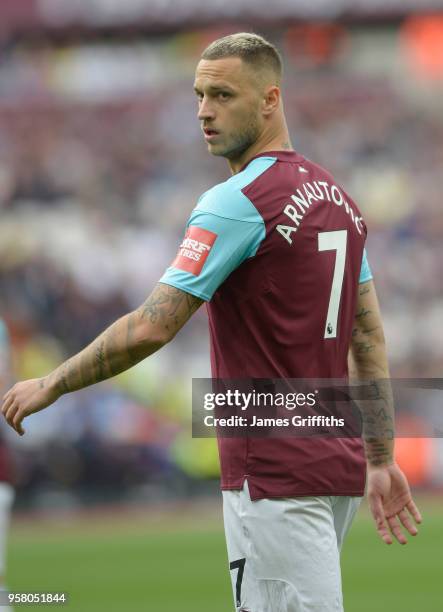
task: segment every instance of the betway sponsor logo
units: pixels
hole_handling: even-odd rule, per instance
[[[208,230],[194,226],[189,226],[186,232],[185,236],[175,259],[170,266],[190,273],[196,276],[200,274],[205,262],[214,243],[218,235]]]
[[[331,185],[325,181],[305,182],[295,193],[290,196],[294,204],[287,204],[283,211],[294,225],[286,225],[282,224],[278,225],[276,229],[285,239],[290,244],[292,244],[292,234],[296,232],[306,212],[313,203],[322,202],[328,202],[342,208],[345,213],[350,217],[352,223],[355,227],[361,236],[363,229],[362,220],[364,219],[356,214],[340,189],[335,185]]]

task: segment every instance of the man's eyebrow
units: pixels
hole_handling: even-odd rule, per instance
[[[208,89],[215,92],[224,90],[227,91],[234,92],[234,90],[231,86],[227,85],[209,85]],[[202,91],[198,86],[194,85],[194,91],[199,94],[203,92]]]

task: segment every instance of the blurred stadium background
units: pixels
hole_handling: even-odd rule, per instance
[[[228,177],[225,161],[209,157],[199,129],[192,86],[194,68],[202,49],[214,38],[239,30],[257,31],[274,41],[284,53],[286,110],[295,148],[332,170],[360,205],[369,227],[368,253],[378,287],[394,377],[441,377],[443,362],[443,104],[443,2],[435,0],[238,0],[234,2],[181,0],[1,0],[0,7],[0,309],[12,336],[16,379],[42,375],[81,348],[113,320],[141,303],[174,256],[190,211],[203,190]],[[231,606],[219,510],[217,454],[212,440],[191,440],[190,390],[192,377],[209,377],[206,319],[202,309],[168,347],[133,370],[109,382],[61,399],[56,406],[29,421],[23,440],[6,433],[13,452],[17,492],[10,555],[9,584],[15,590],[69,589],[72,610],[176,610],[226,610]],[[399,440],[399,459],[424,502],[430,518],[422,539],[407,551],[382,551],[363,510],[344,557],[344,579],[349,611],[364,612],[386,604],[392,610],[442,610],[435,569],[442,540],[440,519],[443,457],[441,438]]]

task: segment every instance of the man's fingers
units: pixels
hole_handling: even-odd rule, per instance
[[[402,509],[398,514],[401,523],[409,533],[413,536],[417,535],[418,531],[417,527],[413,524],[409,515],[405,509]]]
[[[21,424],[23,420],[24,417],[18,409],[15,415],[12,420],[12,425],[19,435],[24,435],[24,432],[25,433]]]
[[[422,517],[420,512],[418,508],[412,499],[406,504],[406,507],[410,513],[413,517],[416,523],[419,524],[422,522]]]
[[[2,400],[3,400],[4,403],[11,395],[14,395],[14,390],[15,392],[16,385],[14,385],[10,388],[9,388],[3,396]]]
[[[374,495],[369,498],[371,511],[376,525],[376,529],[379,535],[384,542],[389,545],[392,544],[392,538],[390,534],[387,526],[382,502],[380,497]]]
[[[21,424],[25,415],[21,413],[18,403],[14,399],[13,397],[10,397],[2,408],[2,411],[7,422],[19,435],[24,435],[25,432]]]
[[[6,418],[6,415],[10,407],[14,401],[14,397],[10,394],[6,394],[4,397],[4,402],[2,406],[2,413]]]
[[[9,389],[4,395],[2,399],[3,403],[7,400],[8,397],[11,393],[12,389]]]
[[[5,418],[8,424],[12,427],[14,427],[13,424],[13,419],[18,409],[18,404],[11,401],[11,402],[4,413]]]
[[[390,529],[392,533],[399,543],[403,545],[407,544],[407,540],[402,530],[397,518],[397,514],[396,516],[387,517],[387,521]]]
[[[376,528],[378,533],[381,538],[386,544],[390,545],[394,542],[393,541],[386,524],[385,521],[377,522],[376,523]]]

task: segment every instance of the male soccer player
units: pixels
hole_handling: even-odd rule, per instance
[[[202,303],[207,302],[211,341],[212,370],[214,378],[347,378],[347,352],[351,349],[356,377],[382,380],[389,377],[381,319],[372,278],[364,250],[366,226],[356,205],[329,173],[293,150],[287,129],[281,96],[282,63],[278,52],[273,45],[255,34],[239,33],[215,41],[203,53],[197,67],[194,87],[198,100],[198,116],[210,154],[226,157],[233,176],[202,195],[191,215],[179,253],[144,304],[114,323],[86,348],[45,377],[19,383],[6,394],[2,410],[9,424],[21,435],[23,418],[53,403],[60,395],[91,385],[126,370],[170,341]],[[366,460],[360,438],[219,438],[226,536],[236,610],[297,612],[342,610],[339,550],[364,491],[367,470],[369,503],[381,538],[390,545],[393,536],[401,543],[407,543],[401,525],[413,536],[421,519],[404,476],[394,461],[392,442],[381,428],[366,440]],[[387,390],[384,398],[391,408],[392,398]]]

